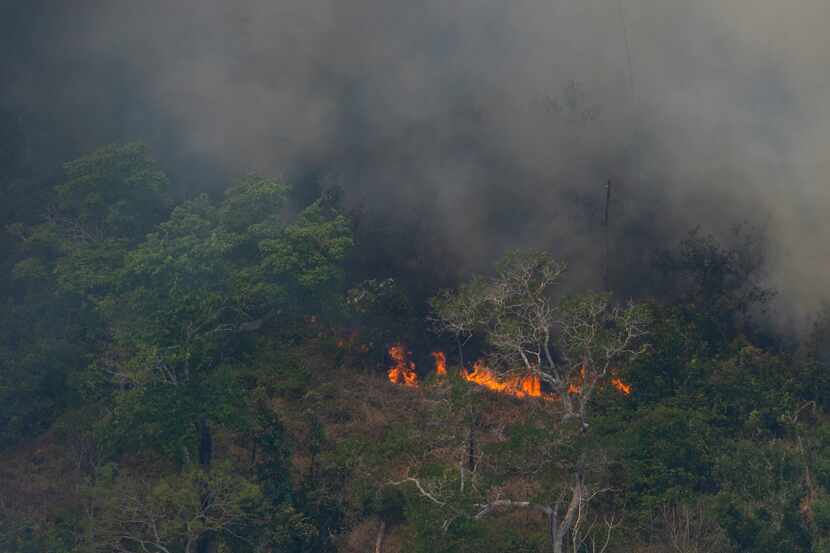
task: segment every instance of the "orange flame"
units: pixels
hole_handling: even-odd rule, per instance
[[[388,354],[395,364],[386,374],[391,382],[413,387],[417,385],[417,374],[414,370],[416,365],[407,359],[407,353],[401,344],[396,344],[389,347]]]
[[[559,396],[548,393],[543,393],[541,379],[538,375],[514,376],[503,378],[487,367],[481,359],[474,363],[472,371],[462,368],[460,374],[462,379],[493,391],[519,398],[533,397],[548,400],[558,400]],[[395,364],[387,372],[388,379],[394,383],[416,388],[418,384],[414,363],[407,358],[410,354],[402,344],[394,344],[388,348],[388,354]],[[586,378],[586,370],[583,364],[578,373],[568,385],[567,394],[577,395],[581,394]],[[440,377],[447,376],[446,356],[444,352],[436,351],[431,353],[435,361],[435,373]],[[632,386],[624,382],[612,371],[611,385],[622,394],[629,395],[632,391]]]
[[[573,395],[577,395],[581,394],[582,390],[582,386],[585,381],[585,366],[581,365],[578,376],[568,385],[567,393]]]
[[[430,353],[435,360],[435,371],[438,376],[447,376],[446,361],[446,357],[445,353],[440,351]]]
[[[630,395],[632,390],[632,386],[624,382],[618,377],[613,377],[610,382],[611,382],[612,386],[620,392],[625,395]]]
[[[528,397],[543,397],[541,386],[541,379],[536,375],[530,375],[522,377],[518,376],[509,377],[504,380],[499,379],[495,373],[485,366],[483,362],[480,360],[475,362],[472,373],[462,369],[461,377],[465,380],[482,386],[490,390],[521,398]]]

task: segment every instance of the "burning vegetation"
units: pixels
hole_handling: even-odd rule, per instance
[[[618,377],[613,377],[610,382],[612,386],[620,392],[625,395],[630,395],[632,390],[632,386],[624,382]]]
[[[495,271],[436,294],[428,317],[390,280],[361,282],[346,292],[339,267],[346,258],[351,226],[328,205],[314,204],[299,219],[277,224],[270,214],[281,212],[287,188],[269,180],[247,179],[232,187],[222,204],[187,204],[166,222],[145,228],[133,239],[115,237],[103,245],[122,244],[117,267],[105,267],[90,281],[90,256],[98,260],[98,243],[73,245],[78,226],[50,218],[20,240],[66,236],[46,248],[47,260],[22,258],[14,270],[59,267],[23,278],[31,289],[6,322],[8,348],[0,362],[0,483],[0,551],[134,551],[143,544],[156,551],[261,551],[347,553],[444,550],[452,553],[705,550],[675,541],[693,526],[703,537],[720,536],[706,551],[768,553],[770,545],[785,542],[784,528],[768,530],[770,520],[786,521],[806,536],[827,511],[830,426],[823,378],[829,332],[822,325],[797,359],[754,345],[742,327],[726,332],[746,311],[746,292],[734,289],[736,255],[689,245],[689,263],[699,264],[702,283],[669,304],[620,302],[610,293],[572,292],[559,286],[565,267],[547,252],[510,253]],[[79,190],[64,212],[84,204],[88,186],[109,190],[107,167],[135,167],[137,153],[130,148],[120,156],[109,149],[69,169],[96,168],[91,175],[79,175],[60,194]],[[92,401],[62,412],[56,404],[25,411],[49,385],[76,381],[79,373]],[[745,545],[763,531],[763,548],[722,548],[728,528],[717,530],[722,505],[749,530],[731,540]],[[101,342],[51,350],[64,336],[44,336],[26,345],[27,336],[52,327],[75,336],[101,336]],[[424,335],[428,326],[451,350],[424,349],[414,356],[400,337]],[[80,283],[93,282],[102,296],[89,313],[76,311]],[[622,410],[607,404],[633,393],[621,376],[636,366],[638,394]],[[380,362],[392,385],[364,393],[379,383],[360,369]],[[785,549],[797,553],[825,551],[830,531],[822,526],[808,549]],[[68,406],[85,396],[72,386],[52,398]],[[306,294],[270,294],[275,282]],[[701,495],[700,503],[672,505],[673,500]],[[323,304],[346,293],[348,300],[329,309]],[[648,533],[638,523],[620,526],[621,516],[648,524]],[[30,302],[32,298],[61,298],[58,304]]]
[[[387,376],[391,382],[408,386],[413,387],[417,386],[417,374],[415,371],[415,364],[409,360],[409,352],[400,344],[392,345],[388,350],[388,354],[395,364],[387,371]]]
[[[505,378],[501,378],[493,371],[486,366],[482,360],[478,360],[474,363],[472,372],[462,369],[460,373],[461,378],[467,381],[484,387],[492,391],[520,398],[533,397],[542,397],[548,399],[554,399],[551,394],[543,394],[540,377],[536,375],[518,376],[512,376]]]
[[[446,356],[444,352],[437,351],[430,354],[435,359],[435,371],[438,376],[447,376],[446,361]]]
[[[463,367],[458,372],[459,377],[466,381],[483,387],[494,392],[519,398],[539,398],[551,401],[560,399],[556,394],[543,391],[541,377],[535,374],[502,376],[488,367],[483,360],[479,359],[473,365],[471,370]],[[410,359],[411,354],[404,345],[397,343],[389,347],[387,352],[393,364],[387,371],[388,380],[393,383],[413,387],[418,387],[418,379],[414,363]],[[447,355],[441,351],[435,351],[430,354],[434,360],[434,372],[439,377],[447,377]],[[568,385],[568,395],[581,395],[585,378],[585,370],[583,366],[575,380]],[[611,386],[624,395],[629,395],[633,387],[614,375],[610,380]]]

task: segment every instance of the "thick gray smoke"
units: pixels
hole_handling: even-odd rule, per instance
[[[13,65],[2,102],[26,113],[43,113],[73,143],[116,138],[140,138],[175,159],[208,159],[222,173],[314,174],[317,181],[342,185],[348,201],[399,222],[424,253],[415,263],[445,263],[451,272],[483,267],[504,248],[517,245],[548,246],[581,267],[588,283],[600,283],[600,215],[605,180],[613,178],[612,228],[616,279],[639,272],[645,250],[677,238],[696,225],[720,234],[742,220],[763,229],[768,243],[768,279],[780,291],[781,314],[799,322],[830,295],[830,222],[823,216],[830,204],[827,171],[830,167],[830,5],[827,1],[703,0],[688,2],[657,0],[147,0],[78,2],[21,8],[26,55],[5,57]]]

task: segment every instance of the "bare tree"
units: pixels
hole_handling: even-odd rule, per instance
[[[501,511],[511,509],[524,509],[542,513],[547,519],[549,539],[553,553],[563,553],[569,545],[573,552],[583,551],[586,546],[593,552],[602,553],[609,547],[612,534],[620,526],[620,521],[614,513],[601,518],[591,513],[590,504],[598,495],[613,491],[609,488],[594,486],[586,479],[586,471],[580,468],[571,471],[570,482],[563,486],[555,502],[547,503],[499,498],[478,505],[479,510],[473,517],[478,520]]]
[[[468,516],[471,503],[480,502],[483,496],[479,486],[479,474],[480,452],[471,450],[470,437],[471,419],[475,416],[472,412],[468,397],[456,397],[443,391],[439,399],[430,401],[431,407],[422,415],[421,428],[414,441],[419,445],[407,454],[409,468],[402,474],[386,482],[387,486],[409,487],[443,512],[442,530],[446,531],[459,518]],[[418,467],[445,461],[448,469],[439,474],[418,475]]]
[[[565,418],[577,417],[587,428],[587,409],[597,386],[607,381],[613,368],[629,362],[646,351],[647,346],[642,339],[647,333],[647,314],[643,307],[630,303],[623,306],[615,305],[608,294],[588,294],[561,301],[555,295],[566,266],[545,253],[512,253],[500,264],[496,276],[490,279],[474,279],[455,293],[443,292],[433,304],[437,320],[446,331],[466,336],[478,333],[484,336],[492,347],[491,360],[495,367],[503,372],[519,371],[537,375],[561,400]]]
[[[490,362],[500,373],[519,372],[535,375],[558,397],[563,421],[577,419],[580,430],[571,438],[576,440],[588,430],[589,408],[597,387],[614,380],[614,371],[647,351],[646,337],[648,319],[646,309],[635,304],[615,305],[608,294],[588,294],[562,300],[555,295],[566,267],[546,253],[515,253],[509,254],[500,264],[495,277],[474,279],[455,293],[445,292],[432,304],[437,318],[448,332],[482,335],[491,347]],[[587,457],[583,454],[573,464],[567,478],[568,483],[556,501],[546,504],[500,498],[481,505],[475,518],[482,518],[499,509],[522,508],[537,510],[548,517],[552,547],[555,553],[564,552],[569,535],[574,549],[592,539],[597,552],[606,549],[593,536],[597,535],[587,518],[587,507],[593,497],[605,490],[592,488],[585,480]],[[618,522],[612,518],[607,527],[609,539]]]
[[[444,290],[431,300],[431,305],[434,313],[439,315],[430,317],[431,321],[436,332],[452,335],[456,343],[459,365],[463,367],[465,363],[463,348],[474,334],[476,330],[476,324],[480,317],[480,312],[485,305],[485,296],[481,293],[485,284],[482,280],[475,279],[465,287],[456,292]]]
[[[728,540],[719,524],[707,515],[704,505],[699,502],[695,504],[674,504],[662,506],[659,512],[659,525],[662,529],[661,536],[663,545],[668,547],[670,551],[677,553],[723,553],[731,550]]]
[[[572,551],[587,551],[590,553],[605,553],[610,545],[613,533],[622,523],[622,519],[617,514],[612,512],[610,515],[603,516],[601,519],[597,516],[589,517],[579,517],[574,526],[572,534]]]
[[[562,302],[558,324],[563,362],[547,371],[540,371],[543,380],[550,383],[562,396],[566,417],[578,417],[583,429],[588,428],[588,408],[598,385],[610,381],[613,369],[630,362],[647,351],[648,346],[643,340],[647,332],[648,317],[643,307],[630,303],[624,306],[614,305],[607,294],[590,294]],[[566,389],[566,378],[569,383]]]

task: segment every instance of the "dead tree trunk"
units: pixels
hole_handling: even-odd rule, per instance
[[[571,531],[581,504],[586,500],[586,494],[583,474],[580,468],[575,476],[575,481],[570,490],[571,496],[564,513],[560,516],[560,512],[562,505],[562,498],[553,506],[532,503],[525,501],[497,500],[482,506],[483,507],[474,518],[478,520],[484,517],[500,508],[520,508],[536,510],[544,513],[547,517],[549,538],[551,543],[551,549],[553,553],[563,553],[565,549],[566,539]]]
[[[385,536],[386,526],[386,522],[382,519],[379,527],[375,542],[374,549],[374,553],[382,553],[383,547],[383,541]]]
[[[557,550],[558,526],[558,516],[556,508],[552,508],[548,513],[549,535],[550,542],[553,550],[555,553]],[[559,550],[561,550],[561,544],[563,540],[559,539]]]
[[[566,510],[560,522],[554,521],[551,533],[553,542],[552,547],[554,553],[561,553],[564,551],[565,541],[573,525],[578,510],[580,505],[584,499],[584,485],[581,470],[576,474],[576,480],[571,490],[571,497]],[[553,509],[555,518],[558,514],[559,502]]]

